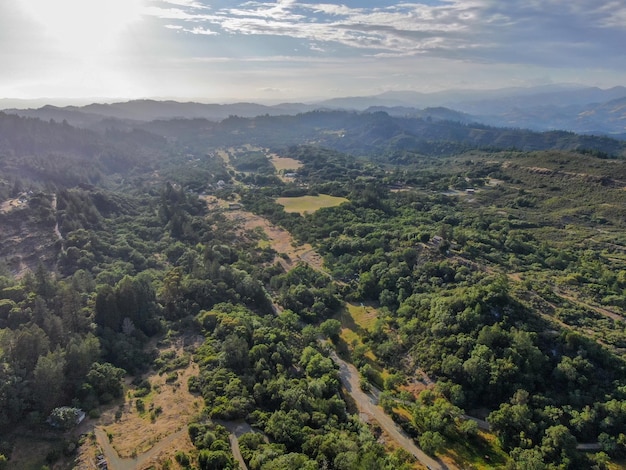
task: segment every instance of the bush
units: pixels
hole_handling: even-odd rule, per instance
[[[232,464],[233,464],[231,456],[225,451],[214,451],[202,450],[199,455],[199,466],[201,470],[220,470],[230,468],[232,468]]]
[[[442,450],[445,444],[445,440],[443,436],[438,432],[434,431],[425,431],[419,438],[419,444],[422,449],[425,452],[430,455],[434,455],[441,450]]]
[[[185,452],[181,451],[177,451],[174,458],[181,466],[185,467],[189,465],[190,463],[190,459],[188,455]]]
[[[142,399],[137,399],[135,404],[138,412],[141,413],[145,412],[145,405]]]

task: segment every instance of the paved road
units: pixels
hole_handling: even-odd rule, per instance
[[[378,422],[381,428],[404,449],[413,455],[418,460],[428,468],[435,470],[443,470],[451,468],[439,460],[436,460],[424,453],[404,431],[401,427],[397,424],[378,406],[374,403],[374,399],[368,394],[362,391],[360,387],[360,377],[358,371],[354,366],[339,358],[335,352],[331,352],[330,356],[339,367],[339,376],[343,385],[355,401],[360,412],[368,415]]]

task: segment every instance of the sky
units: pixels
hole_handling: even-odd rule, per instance
[[[29,99],[41,98],[110,101],[140,98],[191,100],[209,102],[255,101],[260,102],[306,101],[333,97],[373,95],[388,91],[434,92],[449,89],[492,89],[565,83],[604,87],[626,85],[626,0],[426,0],[405,2],[393,0],[347,0],[342,3],[323,3],[313,0],[249,1],[227,0],[0,0],[0,98]]]

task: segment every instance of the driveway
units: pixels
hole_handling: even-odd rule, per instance
[[[339,358],[335,352],[331,351],[330,356],[339,367],[339,376],[342,384],[355,401],[360,413],[367,415],[377,422],[380,426],[398,445],[411,454],[420,462],[430,469],[437,470],[445,470],[451,468],[439,460],[434,459],[423,452],[398,424],[393,421],[375,402],[376,398],[362,391],[360,387],[360,376],[356,367]]]

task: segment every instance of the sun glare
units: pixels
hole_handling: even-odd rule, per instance
[[[143,0],[18,0],[20,4],[28,15],[42,26],[42,32],[52,43],[48,45],[62,48],[69,53],[100,53],[109,51],[118,45],[120,34],[132,23],[140,19]]]

